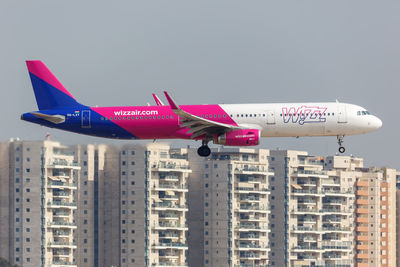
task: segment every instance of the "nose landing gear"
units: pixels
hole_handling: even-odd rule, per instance
[[[338,134],[337,139],[339,145],[339,149],[338,149],[340,153],[344,153],[345,152],[345,148],[342,146],[344,135],[339,135]]]
[[[211,153],[211,151],[207,144],[208,142],[205,140],[202,141],[202,146],[199,147],[197,151],[198,155],[202,157],[208,157]]]

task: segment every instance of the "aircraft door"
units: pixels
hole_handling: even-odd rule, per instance
[[[81,119],[82,117],[81,124],[81,128],[91,128],[90,117],[90,110],[83,110],[82,112]]]
[[[275,123],[275,117],[274,112],[273,110],[270,110],[266,111],[267,120],[267,124],[270,125],[276,124]]]
[[[338,104],[338,123],[347,123],[347,118],[346,105],[344,104]]]

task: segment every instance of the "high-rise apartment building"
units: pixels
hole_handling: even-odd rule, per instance
[[[0,244],[7,244],[9,248],[1,249],[0,255],[18,265],[25,266],[76,266],[76,246],[74,235],[77,228],[74,213],[78,207],[74,197],[77,187],[77,174],[80,168],[74,160],[74,156],[65,151],[65,147],[56,142],[48,141],[29,142],[16,140],[2,144],[2,162],[8,161],[8,168],[3,164],[0,179],[2,190],[1,206],[2,216],[8,217],[8,223],[3,222],[0,234]],[[9,214],[3,213],[7,210]]]
[[[268,160],[269,156],[269,150],[259,149],[231,148],[213,149],[210,158],[199,160],[193,149],[190,159],[191,167],[194,171],[190,179],[190,189],[200,187],[201,195],[198,191],[190,192],[190,210],[198,208],[204,212],[200,221],[204,224],[200,226],[195,220],[190,219],[190,232],[194,231],[195,239],[191,234],[190,239],[189,266],[268,266],[270,250],[269,245],[269,217],[271,212],[269,204],[269,177],[274,174],[269,168]],[[202,230],[202,235],[196,234]]]
[[[120,266],[187,266],[187,255],[188,247],[186,239],[188,230],[187,221],[188,208],[187,203],[187,182],[190,172],[187,149],[171,149],[168,145],[158,144],[150,144],[145,146],[129,145],[123,146],[120,151],[120,196],[119,200],[120,206]]]
[[[271,166],[275,172],[275,176],[270,180],[271,194],[271,209],[272,213],[271,220],[271,247],[272,251],[271,260],[272,266],[352,266],[353,258],[353,232],[354,192],[352,188],[355,178],[350,175],[345,174],[336,169],[326,170],[325,158],[321,157],[308,156],[306,152],[282,150],[271,151]]]
[[[359,168],[356,183],[356,211],[355,215],[356,223],[356,267],[373,266],[394,266],[396,262],[396,171],[392,169]]]

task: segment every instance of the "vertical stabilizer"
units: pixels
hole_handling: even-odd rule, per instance
[[[39,110],[44,110],[64,108],[82,106],[75,99],[61,83],[50,71],[42,61],[36,60],[26,61],[27,66],[31,80],[37,103]]]

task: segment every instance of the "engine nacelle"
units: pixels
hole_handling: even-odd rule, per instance
[[[243,130],[238,130],[230,131],[220,135],[215,135],[214,138],[213,143],[215,144],[219,144],[229,146],[254,146],[259,144],[260,135],[260,131],[257,129],[245,129]]]

